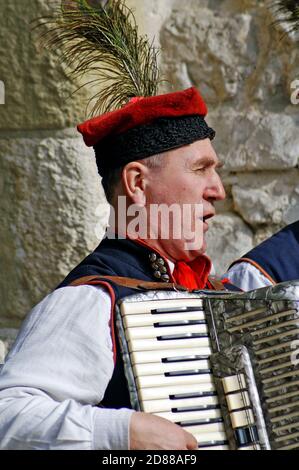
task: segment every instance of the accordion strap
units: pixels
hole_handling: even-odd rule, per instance
[[[93,275],[81,277],[71,282],[68,286],[78,286],[87,284],[90,285],[96,285],[106,280],[111,281],[120,286],[134,289],[139,290],[164,290],[185,291],[189,291],[184,287],[175,283],[155,282],[143,281],[143,280],[125,277],[115,276],[96,276]]]
[[[216,291],[219,291],[226,290],[226,289],[222,281],[221,280],[214,277],[210,277],[210,275],[208,279],[209,282]]]

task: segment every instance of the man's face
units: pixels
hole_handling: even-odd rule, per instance
[[[174,216],[165,215],[156,220],[152,216],[149,220],[149,225],[151,232],[158,239],[156,244],[153,239],[152,246],[159,247],[170,259],[190,261],[206,250],[205,234],[208,229],[208,219],[215,215],[214,202],[225,198],[225,192],[217,170],[221,165],[209,139],[204,139],[166,153],[161,158],[165,159],[165,164],[160,168],[149,170],[145,192],[147,213],[149,214],[152,206],[164,204],[175,209],[180,208],[181,217]]]

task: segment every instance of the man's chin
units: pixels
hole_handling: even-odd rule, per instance
[[[179,260],[188,262],[193,260],[199,256],[204,254],[206,250],[206,240],[202,239],[196,242],[192,241],[177,239],[167,240],[163,239],[158,244],[158,246],[168,259],[173,260],[174,262]]]
[[[207,249],[207,243],[205,239],[205,237],[202,242],[202,246],[200,251],[202,252],[199,254],[205,254],[205,253]]]
[[[184,244],[184,249],[189,252],[193,252],[199,254],[197,255],[204,254],[207,248],[207,244],[205,239],[203,237],[202,239],[194,241],[185,241]]]
[[[207,242],[203,241],[199,244],[192,243],[185,241],[184,246],[184,253],[183,258],[181,255],[181,259],[184,259],[184,261],[189,262],[193,261],[195,259],[200,256],[205,254],[207,247],[206,243]]]

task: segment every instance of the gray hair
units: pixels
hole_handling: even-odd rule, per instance
[[[121,175],[123,170],[123,167],[112,170],[102,178],[102,184],[105,194],[107,201],[112,204],[116,188],[119,183],[121,179]],[[157,154],[138,161],[142,162],[147,168],[152,169],[157,169],[162,168],[165,164],[165,160],[164,155],[165,157],[166,152]]]

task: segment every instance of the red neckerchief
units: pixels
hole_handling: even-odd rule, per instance
[[[190,290],[197,289],[203,289],[207,287],[208,283],[208,278],[210,274],[212,264],[210,259],[205,255],[199,255],[196,259],[190,262],[180,261],[176,261],[173,273],[171,274],[170,269],[168,273],[171,277],[172,281]],[[134,241],[150,249],[158,254],[162,258],[167,261],[163,255],[156,249],[151,247],[145,240],[138,239],[133,240]]]
[[[190,262],[178,261],[175,263],[175,267],[173,272],[173,276],[176,282],[177,283],[191,290],[196,289],[203,289],[207,287],[208,279],[211,269],[211,262],[209,258],[204,255],[200,255],[194,260]]]

